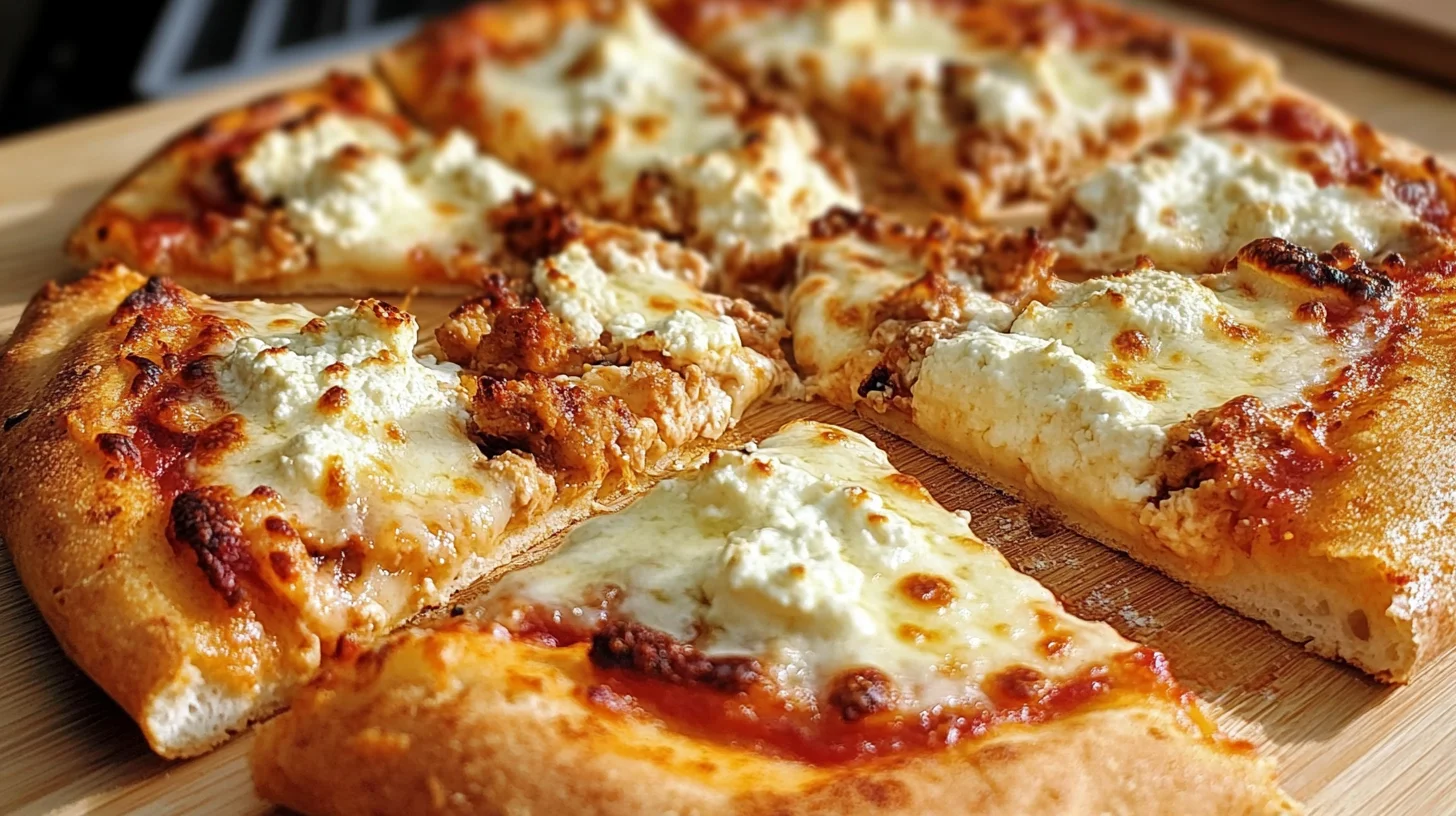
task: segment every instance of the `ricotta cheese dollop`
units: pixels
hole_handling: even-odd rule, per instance
[[[1229,273],[1200,279],[1166,271],[1144,270],[1067,286],[1053,300],[1029,305],[1005,333],[979,326],[931,345],[913,388],[916,424],[946,443],[1013,471],[1025,468],[1033,482],[1080,507],[1105,502],[1139,504],[1156,491],[1154,470],[1171,426],[1242,395],[1255,396],[1271,407],[1299,402],[1308,386],[1331,379],[1359,350],[1336,343],[1320,324],[1295,318],[1296,301],[1254,295]]]
[[[400,269],[415,248],[424,248],[444,263],[461,251],[475,250],[488,255],[497,249],[501,240],[490,228],[484,213],[533,186],[529,181],[499,162],[480,153],[471,137],[454,130],[435,142],[421,136],[403,140],[381,122],[330,113],[291,128],[272,130],[260,139],[240,161],[237,169],[245,186],[262,202],[280,201],[289,224],[312,243],[320,266],[351,266],[388,271]]]
[[[1420,219],[1405,206],[1366,188],[1335,184],[1319,185],[1310,173],[1292,164],[1293,146],[1241,135],[1180,132],[1132,159],[1110,165],[1075,187],[1071,200],[1092,218],[1095,226],[1084,236],[1058,241],[1059,249],[1087,263],[1109,269],[1129,264],[1139,255],[1146,255],[1162,268],[1195,273],[1215,271],[1248,242],[1271,235],[1322,252],[1346,242],[1365,258],[1402,248],[1402,240]]]
[[[789,426],[750,451],[719,453],[701,471],[662,482],[626,510],[586,522],[569,534],[561,548],[543,563],[507,575],[487,596],[486,609],[506,618],[526,607],[546,607],[593,626],[601,610],[588,607],[584,599],[609,586],[620,592],[613,614],[661,631],[712,656],[748,656],[760,659],[779,685],[792,692],[818,694],[841,672],[872,666],[891,677],[902,705],[920,706],[981,700],[980,681],[989,674],[1020,664],[1063,678],[1095,659],[1130,648],[1111,628],[1067,616],[1047,590],[1011,569],[997,552],[974,537],[962,518],[936,505],[918,484],[897,473],[880,450],[862,436],[830,426],[803,421]],[[1038,645],[1046,634],[1038,616],[1053,616],[1071,644],[1067,651],[1050,658]]]

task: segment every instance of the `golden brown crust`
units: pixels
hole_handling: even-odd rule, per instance
[[[649,718],[620,715],[588,701],[593,672],[582,648],[547,649],[463,625],[402,633],[379,650],[335,669],[301,696],[293,710],[260,729],[253,753],[254,781],[263,797],[310,814],[567,812],[600,814],[673,813],[690,814],[987,813],[1278,813],[1298,810],[1276,787],[1270,769],[1245,750],[1208,740],[1170,705],[1152,700],[1074,715],[1032,727],[1012,727],[945,749],[857,765],[819,766],[779,759],[682,735]]]
[[[170,755],[201,752],[226,736],[225,729],[200,740],[170,744],[148,727],[152,706],[180,681],[190,660],[201,658],[215,642],[239,637],[248,639],[247,659],[256,662],[275,681],[257,691],[259,714],[278,705],[276,683],[304,679],[282,664],[281,653],[287,647],[276,634],[247,636],[256,621],[238,617],[207,585],[203,575],[169,547],[165,533],[166,513],[151,489],[131,480],[106,479],[107,461],[74,440],[69,419],[81,409],[128,387],[128,378],[113,362],[116,339],[104,327],[118,304],[146,280],[124,269],[110,267],[64,287],[49,284],[30,305],[0,359],[0,375],[9,386],[0,399],[0,410],[8,419],[0,451],[0,492],[7,497],[0,509],[0,527],[27,590],[68,653],[144,728],[157,751]]]

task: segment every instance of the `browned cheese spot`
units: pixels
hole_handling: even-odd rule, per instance
[[[899,586],[902,592],[913,601],[930,606],[941,607],[949,605],[955,598],[955,593],[951,584],[942,577],[924,573],[913,573],[901,579]]]

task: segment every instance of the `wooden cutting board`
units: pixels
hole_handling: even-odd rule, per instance
[[[1127,559],[1030,514],[1021,506],[891,437],[870,431],[899,467],[921,478],[943,504],[971,511],[975,532],[1004,550],[1015,565],[1049,585],[1075,613],[1108,621],[1125,634],[1168,652],[1180,677],[1219,709],[1227,731],[1253,740],[1280,762],[1284,785],[1318,813],[1440,814],[1456,811],[1456,694],[1456,654],[1441,661],[1403,688],[1382,687],[1354,671],[1307,654],[1261,625],[1242,619]],[[196,761],[166,762],[152,756],[130,720],[66,660],[21,588],[7,556],[0,557],[0,813],[161,812],[260,813],[268,807],[253,796],[246,765],[247,735]],[[0,336],[7,335],[28,299],[45,280],[69,275],[58,249],[70,226],[120,175],[164,140],[208,111],[317,74],[315,67],[191,98],[139,108],[0,144]],[[1456,95],[1292,45],[1249,35],[1282,56],[1290,79],[1389,129],[1449,156],[1456,153]],[[868,431],[862,424],[827,406],[785,403],[767,407],[750,416],[748,429],[761,436],[793,416],[813,416]],[[425,326],[451,304],[417,300],[414,306]],[[335,63],[356,69],[365,63],[358,58]]]

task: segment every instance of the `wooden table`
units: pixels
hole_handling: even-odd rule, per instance
[[[1278,760],[1287,789],[1320,813],[1434,814],[1456,812],[1456,715],[1456,653],[1436,664],[1404,688],[1385,688],[1348,669],[1307,654],[1259,624],[1249,622],[1083,538],[1028,517],[1024,508],[883,434],[871,434],[889,449],[897,465],[921,478],[947,506],[971,510],[975,531],[1005,551],[1018,567],[1047,583],[1077,613],[1109,621],[1124,633],[1168,652],[1180,676],[1221,710],[1227,730],[1255,740]],[[7,557],[0,557],[0,770],[0,813],[163,812],[258,813],[267,807],[252,795],[246,764],[247,735],[196,761],[168,763],[152,756],[131,721],[66,660],[23,592]],[[47,279],[69,274],[58,253],[63,237],[85,208],[163,139],[211,110],[315,75],[316,67],[176,101],[151,105],[0,143],[0,335],[9,332],[29,296]],[[1281,54],[1291,81],[1332,98],[1354,113],[1449,156],[1456,155],[1456,95],[1317,52],[1250,34],[1250,38]],[[751,416],[752,429],[767,432],[792,415],[810,414],[862,427],[827,407],[785,403]],[[424,318],[446,304],[425,302]],[[1194,13],[1171,9],[1172,16],[1198,20]],[[365,63],[357,58],[334,63],[357,68]]]

